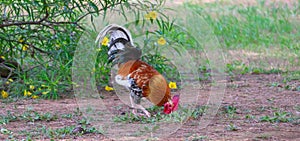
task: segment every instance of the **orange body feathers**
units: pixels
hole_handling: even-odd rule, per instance
[[[119,75],[125,78],[127,76],[134,79],[136,83],[136,85],[142,89],[142,93],[143,97],[145,97],[151,102],[155,105],[159,106],[163,106],[171,97],[170,93],[170,89],[164,77],[152,67],[146,63],[138,60],[133,60],[125,63],[119,66],[119,68],[118,75]]]

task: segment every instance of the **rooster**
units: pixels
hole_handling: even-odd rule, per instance
[[[115,79],[116,83],[125,87],[130,91],[130,102],[133,109],[132,113],[135,115],[146,115],[147,117],[151,117],[151,115],[141,104],[141,98],[145,97],[148,100],[155,105],[160,106],[165,106],[163,111],[165,114],[169,114],[178,109],[179,95],[174,95],[171,99],[171,94],[170,89],[165,78],[156,70],[151,66],[145,62],[141,61],[141,57],[142,53],[140,49],[134,45],[130,32],[125,28],[116,24],[112,24],[105,27],[99,34],[96,40],[96,44],[100,40],[104,38],[109,33],[108,56],[108,63],[112,63],[112,66],[117,65],[118,67],[117,76],[116,74]],[[138,109],[139,109],[144,113],[138,114]]]

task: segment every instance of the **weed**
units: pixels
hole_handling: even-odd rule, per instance
[[[8,135],[12,134],[13,132],[5,128],[1,128],[0,131],[1,134]]]
[[[236,109],[237,111],[236,107],[229,105],[230,106],[225,106],[223,107],[224,111],[225,114],[226,112],[226,116],[228,116],[230,118],[234,118],[236,113]]]
[[[197,107],[196,110],[193,111],[191,115],[192,118],[196,119],[204,114],[208,108],[207,106],[199,106],[201,107]]]
[[[260,112],[262,112],[267,111],[265,110],[269,107],[261,106],[256,109]]]
[[[50,113],[49,112],[45,113],[39,113],[35,111],[27,111],[23,113],[20,117],[21,119],[33,122],[36,121],[49,121],[47,122],[52,121],[58,119],[57,115],[53,115]]]
[[[276,87],[280,86],[280,83],[279,82],[272,82],[272,83],[268,85],[272,87]]]
[[[254,115],[247,114],[245,117],[245,119],[250,120],[252,120],[256,118]]]
[[[207,80],[211,80],[211,73],[209,68],[206,67],[208,66],[201,65],[198,70],[200,74],[199,76],[199,80],[202,81]]]
[[[258,136],[255,138],[261,139],[259,140],[264,139],[265,140],[271,138],[271,135],[267,134],[262,134]]]
[[[19,114],[14,114],[10,112],[12,111],[7,111],[7,115],[0,116],[0,124],[8,124],[9,122],[13,122],[19,120],[24,120],[32,122],[39,121],[47,121],[47,122],[56,120],[58,119],[57,115],[54,114],[54,115],[48,112],[44,113],[39,113],[30,109],[28,109],[28,110],[24,112]]]
[[[226,130],[231,131],[235,131],[239,130],[239,127],[234,124],[230,123],[232,124],[230,124],[226,126]]]
[[[142,116],[138,116],[134,115],[131,113],[126,113],[125,115],[115,116],[113,119],[114,122],[122,122],[133,123],[137,122],[144,123],[154,123],[160,120],[164,117],[161,113],[157,113],[157,114],[149,118]]]
[[[52,139],[64,138],[67,135],[71,135],[74,128],[74,126],[68,126],[64,127],[55,129],[49,128],[43,131],[45,132],[43,134],[47,136]]]
[[[125,113],[125,115],[119,115],[114,117],[113,120],[115,122],[120,122],[133,123],[137,122],[144,123],[154,123],[159,121],[174,122],[182,122],[187,119],[190,118],[196,119],[197,118],[203,114],[206,111],[207,107],[205,106],[198,107],[196,110],[193,110],[189,108],[178,107],[180,108],[176,111],[172,113],[167,115],[160,112],[161,110],[162,112],[162,107],[153,106],[153,107],[147,109],[149,112],[154,113],[150,118],[147,118],[143,116],[138,116],[134,115],[131,113]]]
[[[70,119],[73,118],[74,115],[69,113],[67,114],[62,114],[61,117],[64,118]]]
[[[17,116],[14,114],[10,112],[12,111],[7,111],[7,115],[0,115],[0,124],[4,124],[4,125],[9,123],[10,122],[16,121],[17,120]]]
[[[300,112],[300,104],[296,104],[294,107],[294,109],[298,112]]]
[[[277,111],[278,112],[274,112],[272,116],[268,116],[268,115],[260,117],[260,121],[265,122],[272,122],[270,123],[279,122],[289,122],[293,120],[292,116],[291,114],[287,112]]]
[[[207,136],[195,135],[192,136],[187,139],[189,141],[201,141],[206,140],[209,138]]]

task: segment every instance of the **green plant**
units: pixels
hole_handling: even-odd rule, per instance
[[[8,122],[16,121],[17,120],[17,116],[14,114],[10,112],[12,111],[7,111],[7,115],[0,115],[0,124],[4,124],[3,125],[10,123]]]
[[[247,114],[245,117],[245,119],[250,120],[252,120],[256,118],[254,115]]]
[[[226,113],[229,118],[233,118],[235,115],[236,111],[236,107],[229,105],[228,106],[224,106],[223,109],[224,109],[224,113]]]
[[[211,72],[209,71],[211,71],[207,66],[201,65],[200,66],[198,70],[200,74],[199,79],[201,81],[207,80],[211,80]]]
[[[201,116],[205,113],[208,107],[206,106],[199,106],[201,107],[197,107],[196,110],[193,111],[191,115],[192,118],[196,119]]]
[[[37,87],[43,85],[47,85],[47,91],[35,91],[35,94],[44,98],[55,99],[59,98],[62,93],[68,93],[70,91],[72,83],[71,76],[71,69],[72,61],[77,42],[84,30],[82,20],[91,15],[91,20],[96,16],[115,6],[126,4],[127,0],[122,0],[94,1],[88,0],[84,2],[80,1],[65,0],[45,1],[35,1],[25,0],[23,1],[6,1],[1,3],[0,11],[4,11],[0,21],[0,28],[2,32],[0,34],[0,56],[6,60],[15,62],[21,66],[21,69],[15,69],[13,73],[16,74],[15,79],[15,84],[7,86],[11,96],[19,97],[24,90],[28,90],[26,85],[33,85]]]
[[[13,133],[13,132],[5,128],[0,128],[0,133],[5,135],[9,135]]]
[[[61,117],[64,118],[70,119],[73,118],[74,115],[69,113],[70,114],[62,114]]]
[[[299,55],[300,47],[297,38],[299,35],[299,25],[294,16],[295,15],[299,14],[299,3],[295,2],[290,8],[283,4],[277,4],[266,6],[264,2],[258,1],[261,4],[248,6],[240,5],[231,5],[222,1],[218,1],[218,2],[200,5],[187,3],[185,6],[196,11],[211,25],[212,29],[225,51],[232,51],[237,53],[230,54],[239,61],[246,64],[246,66],[235,64],[235,60],[232,60],[228,55],[230,63],[227,66],[228,74],[235,73],[243,74],[250,73],[258,74],[263,73],[280,73],[285,70],[299,66]],[[279,64],[274,65],[275,60],[286,60],[290,63]],[[296,53],[298,55],[292,55]]]
[[[49,121],[47,122],[55,120],[58,118],[57,115],[51,115],[53,114],[46,112],[48,113],[39,113],[35,111],[29,110],[27,111],[26,111],[21,115],[20,116],[21,119],[30,121],[32,122],[41,120],[42,121]]]
[[[288,122],[293,120],[292,115],[289,113],[287,112],[277,111],[275,112],[274,112],[272,116],[268,116],[268,115],[260,117],[260,121],[265,122]]]
[[[226,130],[232,131],[236,131],[240,128],[234,124],[230,123],[232,124],[230,124],[226,126]]]
[[[186,140],[195,141],[199,141],[206,140],[209,138],[206,136],[198,135],[194,135],[190,137]]]
[[[298,112],[300,112],[300,104],[296,104],[294,107],[294,109]]]
[[[43,130],[43,134],[47,136],[51,139],[55,139],[62,138],[67,135],[71,135],[74,128],[74,126],[68,126],[64,127],[55,129],[49,128]]]

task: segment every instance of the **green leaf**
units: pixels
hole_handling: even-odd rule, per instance
[[[89,6],[91,6],[94,10],[94,11],[98,13],[99,10],[96,4],[90,1],[88,2]]]

